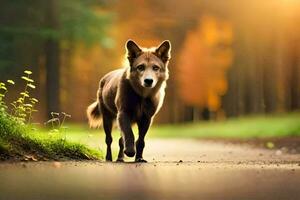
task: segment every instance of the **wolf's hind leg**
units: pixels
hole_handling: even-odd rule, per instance
[[[143,159],[143,151],[145,144],[144,139],[147,132],[150,126],[151,122],[151,118],[146,116],[144,116],[137,122],[139,132],[139,136],[136,142],[136,149],[137,151],[135,161],[138,162],[147,162],[147,161]]]
[[[106,157],[106,161],[112,161],[112,159],[111,144],[113,139],[112,138],[112,133],[111,135],[113,123],[113,119],[110,114],[111,113],[105,112],[103,114],[103,126],[105,133],[106,137],[105,140],[107,147]]]
[[[117,160],[117,162],[124,162],[124,151],[123,153],[124,149],[124,142],[122,137],[120,137],[119,140],[119,152]]]

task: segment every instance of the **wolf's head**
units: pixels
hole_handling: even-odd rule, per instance
[[[143,93],[148,93],[152,90],[157,89],[161,87],[162,83],[168,79],[168,68],[167,68],[170,57],[171,45],[169,41],[167,40],[161,43],[158,47],[148,48],[142,48],[137,45],[134,41],[128,40],[126,44],[127,56],[130,65],[130,69],[127,75],[132,84],[134,88]]]

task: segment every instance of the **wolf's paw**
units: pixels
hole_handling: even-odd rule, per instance
[[[106,156],[106,161],[108,162],[112,162],[112,157],[110,156]]]
[[[133,148],[125,148],[124,152],[126,156],[127,155],[129,157],[134,157],[135,155],[135,149]]]
[[[143,163],[147,163],[147,160],[145,160],[142,158],[137,158],[136,157],[135,162]]]
[[[117,158],[116,162],[120,162],[118,163],[123,162],[124,162],[124,159],[122,158]]]

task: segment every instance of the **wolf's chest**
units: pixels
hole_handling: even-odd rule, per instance
[[[155,113],[156,108],[152,101],[149,99],[144,99],[142,100],[136,104],[135,103],[134,110],[134,116],[133,118],[137,119],[136,120],[141,118],[144,114],[145,115],[150,117],[154,115]]]

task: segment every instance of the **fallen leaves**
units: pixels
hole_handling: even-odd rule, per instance
[[[25,155],[24,157],[24,161],[33,161],[37,162],[39,160],[32,155]]]

